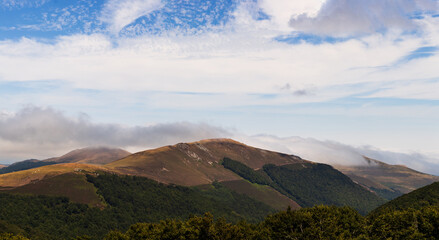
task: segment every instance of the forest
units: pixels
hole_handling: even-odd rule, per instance
[[[162,184],[146,178],[131,176],[121,176],[103,173],[86,175],[87,180],[95,186],[105,205],[101,208],[70,202],[69,198],[0,193],[0,240],[45,239],[74,239],[78,240],[95,239],[119,240],[138,239],[222,239],[356,239],[436,239],[439,234],[439,203],[437,199],[439,184],[435,183],[398,198],[365,215],[350,206],[320,205],[294,210],[289,208],[283,211],[277,211],[262,203],[248,197],[229,190],[220,183],[198,187],[188,187]],[[252,172],[241,170],[242,175],[253,175],[259,172]],[[269,169],[268,174],[282,174]],[[254,176],[255,181],[262,179]],[[276,179],[277,184],[283,183]],[[268,180],[267,184],[274,184]]]
[[[186,219],[168,219],[150,223],[138,223],[131,225],[126,231],[112,230],[99,238],[86,235],[78,236],[70,239],[82,240],[91,239],[120,240],[137,240],[141,239],[156,240],[184,239],[191,240],[201,239],[224,240],[258,240],[267,239],[271,240],[286,239],[302,239],[306,240],[323,239],[356,239],[360,240],[377,239],[411,239],[415,240],[430,239],[436,239],[439,234],[439,208],[435,206],[423,207],[419,209],[412,209],[389,211],[376,215],[364,217],[350,207],[320,206],[306,208],[296,211],[289,209],[269,215],[262,221],[258,223],[249,223],[245,221],[240,221],[236,223],[230,223],[223,218],[215,219],[213,215],[209,213],[197,216],[191,216]],[[32,239],[19,234],[1,233],[0,240],[15,240]]]

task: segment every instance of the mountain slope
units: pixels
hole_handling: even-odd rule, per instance
[[[4,165],[0,164],[0,169],[7,167],[8,166]]]
[[[37,168],[4,174],[0,175],[0,187],[7,188],[14,188],[22,186],[27,184],[36,182],[53,177],[67,173],[76,173],[81,174],[89,172],[94,172],[98,171],[109,172],[107,168],[100,166],[96,165],[92,165],[73,163],[67,163],[65,164],[57,164],[45,166]]]
[[[47,178],[8,190],[2,192],[11,193],[17,193],[39,195],[54,196],[61,197],[68,197],[72,202],[86,204],[92,206],[101,208],[105,206],[105,204],[97,193],[95,187],[91,183],[87,181],[85,174],[71,173],[67,173]]]
[[[402,210],[410,208],[419,209],[429,206],[434,206],[439,207],[439,182],[436,182],[429,185],[413,191],[409,193],[403,195],[393,200],[386,203],[375,210],[374,209],[374,213],[378,213],[387,210]]]
[[[79,163],[94,164],[103,165],[117,160],[125,157],[132,154],[124,150],[115,148],[99,147],[92,147],[88,148],[85,148],[74,150],[60,157],[44,160],[45,162],[66,163]]]
[[[31,196],[27,194],[10,194],[0,193],[0,223],[4,221],[25,230],[25,234],[32,239],[40,240],[63,239],[76,239],[77,236],[88,235],[93,239],[103,239],[104,235],[113,229],[126,230],[129,226],[138,222],[156,222],[169,218],[183,219],[195,214],[199,215],[209,211],[217,217],[224,217],[228,221],[237,222],[243,220],[254,222],[260,221],[268,214],[275,213],[274,209],[261,202],[229,190],[222,185],[216,183],[205,189],[162,184],[146,178],[131,176],[124,176],[102,173],[98,175],[86,175],[88,183],[97,189],[97,193],[104,199],[108,207],[101,209],[95,208],[82,204],[73,203],[64,198],[41,196]]]
[[[112,169],[117,172],[147,177],[165,183],[170,183],[188,186],[207,184],[217,181],[226,181],[239,180],[241,178],[221,165],[222,158],[227,157],[243,163],[254,169],[260,169],[264,165],[270,163],[279,165],[306,161],[296,156],[283,154],[256,148],[228,139],[213,139],[190,143],[182,143],[151,150],[136,153],[124,158],[105,165],[106,168]]]
[[[362,166],[345,166],[335,165],[334,167],[348,176],[354,181],[376,192],[381,196],[390,200],[401,195],[432,183],[439,180],[439,177],[419,172],[401,165],[390,165],[379,161],[365,157],[365,164]]]

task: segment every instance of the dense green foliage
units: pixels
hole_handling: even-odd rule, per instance
[[[389,202],[388,202],[375,210],[374,209],[374,213],[385,211],[388,209],[395,210],[400,210],[410,208],[419,209],[426,206],[439,206],[439,182],[437,182],[421,188],[399,197]]]
[[[345,206],[351,206],[362,214],[365,214],[385,202],[385,200],[354,183],[350,178],[326,164],[304,163],[298,163],[280,166],[271,165],[265,165],[263,169],[277,186],[286,192],[288,196],[294,200],[302,207],[309,207],[322,204],[326,205]]]
[[[224,158],[222,165],[250,182],[270,186],[298,203],[301,207],[310,207],[322,204],[326,205],[345,206],[350,206],[358,210],[361,214],[365,214],[377,207],[385,202],[385,200],[354,183],[350,178],[328,165],[323,164],[305,163],[300,163],[278,166],[271,164],[264,165],[262,172],[258,172],[239,162],[228,158]]]
[[[66,198],[39,196],[31,196],[4,194],[0,194],[0,232],[5,232],[24,235],[33,239],[66,239],[78,236],[88,235],[94,238],[98,238],[103,236],[112,229],[126,229],[131,225],[138,222],[155,222],[169,218],[183,219],[193,214],[202,214],[209,211],[232,222],[236,222],[244,219],[252,222],[261,221],[268,213],[274,213],[273,209],[262,203],[231,191],[217,183],[203,190],[194,188],[161,184],[146,178],[101,174],[97,176],[87,175],[88,180],[94,184],[104,199],[108,206],[104,209],[93,208],[83,204],[72,203]]]
[[[43,166],[57,164],[54,162],[47,162],[35,160],[26,160],[24,161],[18,162],[4,168],[1,168],[0,170],[0,174],[4,174],[12,172],[20,171],[34,168],[41,167]]]
[[[439,206],[426,206],[415,209],[393,210],[388,208],[380,212],[364,217],[350,207],[318,206],[293,211],[289,209],[268,216],[258,223],[249,223],[242,221],[231,223],[223,218],[215,219],[212,214],[189,216],[184,220],[180,217],[168,218],[158,221],[138,223],[133,223],[126,227],[122,227],[122,222],[127,223],[131,221],[122,214],[115,212],[119,207],[114,206],[105,210],[92,209],[84,205],[70,203],[64,198],[17,196],[0,194],[0,206],[8,205],[0,211],[2,219],[9,214],[19,214],[14,217],[9,217],[8,223],[0,220],[0,240],[25,240],[24,235],[33,239],[72,239],[139,240],[143,239],[156,240],[174,239],[199,240],[209,239],[218,240],[302,239],[306,240],[323,239],[355,239],[359,240],[392,239],[433,240],[439,236]],[[141,181],[132,181],[128,178],[123,180],[130,184],[144,185]],[[118,180],[108,181],[120,185]]]
[[[226,168],[232,171],[240,176],[245,179],[253,183],[255,183],[265,185],[270,185],[271,181],[251,168],[244,164],[240,162],[233,160],[229,158],[224,158],[222,162],[222,165]]]
[[[158,223],[139,223],[131,226],[126,232],[112,231],[106,235],[105,240],[136,240],[147,239],[152,240],[181,239],[194,240],[198,239],[229,240],[251,240],[265,239],[269,240],[290,239],[312,240],[319,239],[355,239],[359,240],[392,239],[411,239],[416,240],[437,239],[439,232],[439,208],[427,207],[420,210],[410,210],[389,212],[374,218],[364,217],[350,207],[317,206],[316,207],[303,209],[296,211],[287,210],[268,216],[264,221],[257,224],[250,224],[243,222],[236,224],[231,224],[221,219],[214,221],[212,215],[194,216],[184,221],[167,219]]]

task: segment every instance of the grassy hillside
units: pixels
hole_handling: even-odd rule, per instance
[[[419,188],[430,184],[434,182],[439,181],[439,177],[419,172],[402,165],[392,165],[381,162],[377,160],[364,157],[364,164],[360,166],[334,166],[334,167],[348,176],[354,181],[374,191],[384,198],[390,200]]]
[[[2,192],[17,193],[39,195],[55,196],[62,197],[68,197],[70,201],[77,203],[81,203],[96,207],[100,207],[101,208],[105,206],[105,204],[100,196],[96,193],[96,189],[92,183],[88,182],[84,174],[70,173],[60,175],[38,181],[22,186],[8,190]]]
[[[245,195],[239,194],[217,183],[203,189],[161,184],[147,178],[128,176],[122,176],[102,173],[98,175],[87,175],[87,179],[97,189],[97,193],[103,197],[108,206],[103,209],[94,208],[84,204],[71,203],[67,198],[40,196],[33,196],[17,194],[0,194],[0,220],[25,231],[33,239],[68,239],[80,235],[89,235],[95,238],[102,238],[104,234],[113,229],[125,230],[132,224],[139,222],[156,222],[163,219],[170,218],[184,219],[193,214],[202,214],[206,212],[211,212],[217,216],[236,222],[244,219],[253,222],[260,221],[268,214],[276,211],[264,203],[255,200]]]
[[[102,171],[110,171],[104,167],[96,165],[92,165],[72,163],[67,163],[65,164],[57,164],[45,166],[37,168],[4,174],[0,175],[0,187],[7,188],[14,188],[32,183],[34,183],[38,181],[67,173],[81,173],[94,172],[99,170]]]
[[[209,184],[215,181],[227,181],[238,180],[241,178],[221,165],[221,161],[226,157],[236,160],[248,166],[253,169],[257,169],[268,163],[279,165],[305,161],[298,157],[264,150],[251,147],[229,139],[212,139],[191,143],[182,143],[151,150],[141,152],[133,154],[125,158],[106,165],[105,166],[115,171],[133,175],[144,176],[165,183],[170,183],[187,186],[191,186]]]

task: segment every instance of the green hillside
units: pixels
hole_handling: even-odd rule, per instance
[[[33,239],[69,239],[76,236],[87,235],[100,239],[109,231],[113,229],[127,229],[130,225],[140,222],[156,222],[168,218],[184,219],[194,214],[202,214],[206,212],[211,212],[217,217],[221,217],[233,222],[244,220],[255,222],[263,220],[266,215],[275,212],[274,209],[261,202],[252,199],[244,195],[238,194],[217,183],[203,189],[161,184],[154,181],[141,177],[121,176],[102,173],[98,175],[87,175],[87,180],[95,186],[98,194],[102,196],[107,206],[103,209],[92,207],[88,205],[70,202],[68,198],[59,197],[37,196],[17,194],[0,194],[0,223],[18,233],[24,233]]]
[[[317,205],[322,205],[349,206],[354,208],[364,215],[385,202],[382,198],[353,182],[350,178],[328,165],[312,163],[296,163],[278,166],[272,164],[264,165],[262,171],[256,171],[241,163],[231,159],[225,158],[222,163],[224,167],[234,172],[250,182],[270,186],[285,195],[289,197],[303,207],[311,207]]]
[[[401,210],[410,208],[415,209],[419,209],[430,206],[435,206],[439,207],[439,182],[436,182],[429,185],[416,190],[409,193],[401,196],[383,205],[376,209],[373,213],[377,213],[386,211],[391,210]]]

